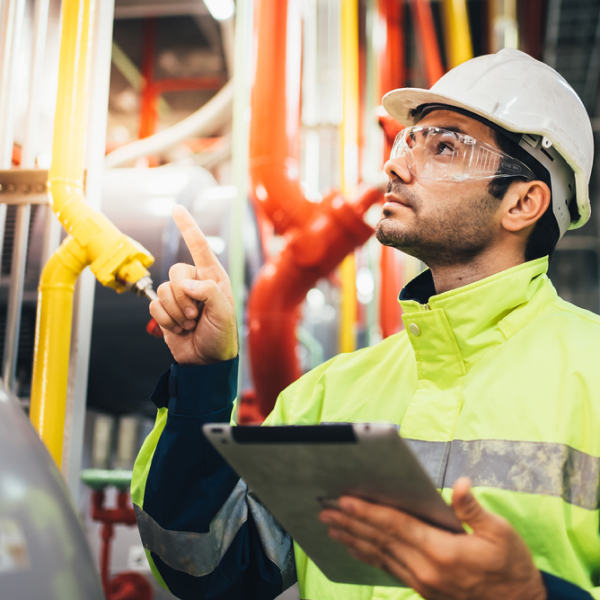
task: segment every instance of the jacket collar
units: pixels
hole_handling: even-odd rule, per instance
[[[412,322],[418,322],[428,311],[442,311],[456,339],[463,360],[467,366],[478,358],[488,349],[506,340],[522,328],[531,318],[556,297],[556,292],[546,275],[549,260],[545,257],[530,261],[468,285],[436,295],[431,273],[428,269],[409,283],[402,291],[399,298],[404,313],[403,320],[407,327]],[[417,340],[410,339],[414,347]]]

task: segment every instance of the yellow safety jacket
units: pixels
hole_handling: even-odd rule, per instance
[[[323,422],[390,422],[400,424],[400,434],[408,440],[446,499],[450,500],[452,483],[462,474],[471,477],[476,498],[485,508],[505,517],[527,542],[538,568],[573,582],[600,600],[600,571],[599,499],[600,479],[600,317],[561,300],[546,275],[547,258],[532,261],[464,287],[430,297],[426,305],[414,300],[401,300],[406,330],[373,347],[338,356],[307,374],[283,392],[266,424],[313,424]],[[318,600],[406,600],[420,597],[411,589],[341,585],[330,582],[296,544],[295,553],[301,599]]]

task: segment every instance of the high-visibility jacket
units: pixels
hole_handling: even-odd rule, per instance
[[[382,421],[396,423],[445,498],[449,501],[453,482],[462,474],[471,477],[474,495],[485,508],[505,517],[526,541],[540,570],[561,577],[600,598],[600,540],[599,528],[600,476],[600,318],[561,300],[545,274],[548,260],[535,260],[458,289],[435,296],[430,272],[425,272],[408,285],[401,295],[405,330],[373,347],[338,356],[307,374],[282,393],[266,424],[301,424]],[[171,388],[167,408],[160,408],[156,426],[141,452],[134,474],[133,495],[142,537],[155,567],[165,577],[176,581],[170,569],[184,572],[194,552],[171,551],[169,545],[181,549],[185,539],[192,549],[196,535],[215,538],[218,530],[227,548],[216,548],[211,564],[195,571],[196,583],[203,579],[202,593],[190,583],[175,590],[184,597],[230,597],[265,598],[290,577],[290,549],[283,533],[237,478],[219,471],[228,482],[207,507],[210,481],[197,464],[186,470],[176,462],[174,446],[180,444],[179,461],[190,458],[189,439],[200,437],[198,423],[214,419],[218,412],[196,416],[196,425],[186,434],[165,425],[172,415],[183,410],[184,400]],[[342,585],[330,582],[296,545],[293,551],[301,598],[313,600],[413,600],[419,597],[412,589]],[[217,596],[227,578],[249,594]],[[193,506],[209,515],[193,534]],[[254,579],[249,579],[250,564],[260,554],[269,561],[251,567]],[[242,556],[240,569],[234,573],[235,554]],[[197,487],[193,478],[204,477],[204,486]],[[172,492],[180,497],[156,500]],[[225,574],[215,566],[221,560]],[[234,530],[223,533],[225,523]]]

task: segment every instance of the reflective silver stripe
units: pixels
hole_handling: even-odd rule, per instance
[[[404,440],[411,450],[417,457],[437,488],[442,488],[444,479],[448,456],[448,452],[452,443],[444,442],[434,442],[404,438]]]
[[[538,442],[498,440],[484,440],[441,442],[433,442],[406,439],[407,444],[416,455],[438,488],[451,487],[459,476],[469,476],[474,486],[490,487],[513,491],[561,497],[565,502],[590,510],[600,509],[600,458],[582,452],[563,444]]]
[[[281,573],[283,584],[282,590],[286,590],[297,581],[294,551],[292,539],[274,517],[262,504],[251,490],[247,497],[251,514],[258,531],[263,549],[270,560],[277,565]]]
[[[247,485],[240,480],[220,510],[211,522],[208,533],[169,531],[163,528],[142,509],[134,504],[137,521],[143,544],[147,550],[155,553],[171,568],[199,577],[212,573],[219,564],[239,530],[248,519],[248,506],[256,524],[264,550],[268,557],[280,570],[284,584],[284,589],[295,582],[295,569],[292,539],[263,506],[248,493]]]

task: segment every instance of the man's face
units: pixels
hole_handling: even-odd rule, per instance
[[[382,244],[392,246],[418,258],[430,266],[461,264],[468,262],[492,244],[499,229],[499,201],[487,192],[488,180],[449,181],[418,179],[409,171],[404,155],[387,162],[385,168],[389,180],[382,218],[376,228],[376,237]],[[496,147],[492,132],[487,126],[469,117],[447,110],[436,110],[425,116],[418,124],[424,126],[433,126],[467,134],[480,141]]]

